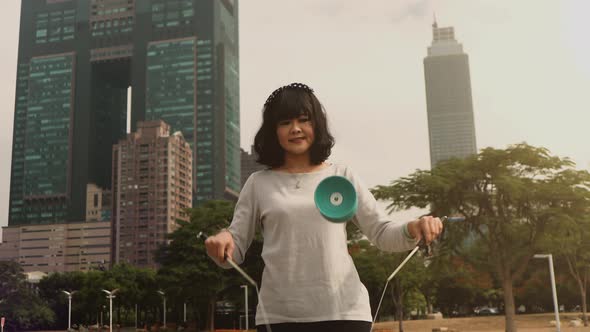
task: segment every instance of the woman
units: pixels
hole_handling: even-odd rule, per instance
[[[290,331],[370,331],[372,318],[367,290],[361,282],[348,251],[345,223],[332,223],[323,218],[314,203],[314,191],[320,181],[329,176],[337,175],[344,176],[353,183],[358,197],[358,210],[352,220],[370,241],[384,251],[405,251],[413,248],[423,236],[428,244],[442,232],[442,223],[438,218],[426,217],[406,223],[396,223],[389,221],[369,191],[348,167],[327,163],[334,140],[328,129],[326,115],[313,90],[304,84],[294,83],[275,90],[265,102],[262,125],[255,137],[255,149],[258,155],[258,162],[270,168],[250,175],[241,192],[231,225],[205,241],[208,254],[218,265],[229,268],[225,254],[238,264],[242,262],[258,226],[261,230],[264,240],[262,255],[265,265],[259,297],[267,313],[257,310],[256,324],[259,332],[266,331],[265,324],[270,324],[273,332]]]

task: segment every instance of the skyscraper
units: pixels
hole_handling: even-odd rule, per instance
[[[137,266],[155,268],[154,253],[157,248],[166,242],[166,236],[177,228],[176,219],[188,221],[190,216],[184,210],[192,205],[192,150],[180,131],[170,134],[170,126],[160,120],[139,123],[137,132],[130,134],[113,147],[113,233],[113,263],[125,262]]]
[[[9,225],[38,224],[85,220],[86,189],[89,182],[106,189],[111,188],[111,146],[126,135],[126,123],[130,121],[133,132],[138,121],[162,119],[170,125],[172,131],[181,131],[193,150],[193,196],[198,203],[213,198],[235,197],[240,188],[238,21],[238,0],[22,0],[21,9],[9,213]]]
[[[440,161],[455,157],[461,158],[477,153],[471,87],[468,55],[464,53],[462,45],[455,40],[453,27],[438,28],[436,20],[433,25],[433,39],[432,44],[428,49],[428,54],[424,59],[424,67],[429,133],[431,167],[433,167]]]

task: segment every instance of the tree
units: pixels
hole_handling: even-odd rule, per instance
[[[588,172],[573,169],[574,163],[568,159],[551,156],[547,149],[521,143],[503,150],[491,148],[483,149],[479,154],[463,159],[454,159],[440,163],[432,170],[418,170],[409,176],[398,179],[389,186],[378,186],[374,191],[376,198],[391,201],[389,208],[393,210],[415,207],[423,208],[430,207],[434,214],[439,216],[459,213],[466,218],[465,222],[454,225],[447,225],[453,236],[462,238],[462,241],[451,241],[457,245],[455,251],[467,259],[471,257],[468,251],[470,243],[480,242],[483,249],[482,261],[501,282],[504,297],[506,332],[516,332],[513,284],[524,272],[532,256],[541,248],[541,243],[549,231],[559,227],[562,220],[587,215],[588,208],[590,176]]]
[[[87,272],[78,271],[61,273],[53,273],[43,278],[38,285],[39,295],[57,315],[56,323],[52,328],[65,328],[68,320],[68,307],[67,298],[62,291],[76,291],[73,297],[72,306],[72,322],[80,324],[94,324],[99,321],[100,312],[108,309],[108,301],[101,289],[119,289],[118,293],[113,302],[114,310],[113,322],[123,324],[133,322],[130,313],[135,313],[135,305],[140,303],[139,319],[143,310],[143,321],[148,321],[148,311],[152,312],[151,318],[155,318],[155,311],[160,307],[161,299],[156,292],[158,288],[155,277],[155,271],[151,269],[142,269],[126,264],[117,264],[110,270],[105,271],[99,270],[91,270]]]
[[[204,244],[204,237],[217,233],[221,228],[228,226],[233,215],[234,203],[227,201],[208,201],[202,205],[190,210],[191,217],[189,222],[179,221],[180,227],[169,236],[170,242],[158,250],[156,259],[161,266],[158,275],[160,281],[166,291],[175,294],[196,308],[195,317],[205,317],[206,325],[209,330],[214,330],[214,322],[215,306],[219,295],[229,288],[243,283],[243,279],[234,271],[225,270],[219,267],[208,257]],[[243,267],[246,272],[259,282],[261,278],[262,262],[260,255],[262,239],[258,235],[248,250]]]
[[[434,304],[446,317],[461,315],[471,315],[473,307],[485,301],[490,302],[487,291],[488,290],[494,289],[494,283],[487,273],[480,271],[461,257],[446,253],[437,254],[431,261],[427,268],[427,279],[421,289],[429,304]]]
[[[569,226],[558,229],[550,240],[552,243],[552,250],[557,253],[557,257],[564,259],[567,264],[567,270],[576,283],[580,297],[584,326],[588,326],[587,305],[587,289],[590,276],[590,217],[587,215],[580,215],[575,219],[567,219]]]
[[[68,315],[67,299],[66,295],[62,293],[63,290],[70,291],[76,291],[81,289],[85,281],[86,275],[82,272],[69,272],[67,273],[53,273],[42,278],[38,284],[39,296],[46,301],[48,305],[55,314],[57,318],[54,328],[67,329]],[[82,322],[84,314],[81,310],[81,298],[77,292],[74,296],[72,311],[72,322]]]
[[[6,318],[7,326],[15,330],[26,330],[47,327],[55,321],[55,315],[49,308],[26,284],[26,280],[21,267],[17,262],[0,261],[0,310]]]
[[[156,273],[153,269],[146,268],[137,270],[136,281],[138,292],[137,297],[139,313],[138,314],[138,324],[147,324],[150,320],[148,317],[148,312],[161,304],[161,299],[157,293],[157,291],[161,286],[157,284]]]
[[[113,312],[117,314],[113,318],[113,323],[122,324],[131,321],[129,315],[130,313],[135,311],[135,305],[141,304],[143,308],[153,308],[162,302],[160,300],[154,301],[157,289],[155,285],[155,278],[152,278],[153,283],[146,288],[140,288],[139,278],[143,270],[150,270],[148,269],[141,269],[125,263],[115,265],[109,270],[103,272],[103,288],[108,290],[118,288],[118,293],[113,302]],[[144,293],[152,294],[150,296]]]
[[[387,279],[391,274],[400,264],[407,257],[408,253],[386,253],[381,251],[371,244],[366,240],[361,240],[357,242],[358,247],[351,254],[355,264],[359,272],[359,277],[368,290],[372,309],[376,311]],[[403,332],[404,308],[405,310],[404,301],[410,293],[419,289],[425,280],[425,268],[423,259],[418,256],[414,256],[392,280],[389,285],[391,297],[385,297],[380,310],[379,314],[395,309],[395,316],[399,323],[399,331]],[[389,305],[387,298],[390,298],[393,306]],[[373,312],[373,316],[379,313]]]

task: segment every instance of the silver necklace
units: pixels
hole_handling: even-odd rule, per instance
[[[304,176],[300,173],[293,173],[296,181],[295,185],[295,189],[299,189],[301,188],[301,184],[302,176]]]
[[[297,189],[301,189],[302,185],[302,179],[307,169],[302,169],[300,170],[305,171],[300,173],[288,168],[287,169],[286,171],[292,175],[295,181],[295,185],[294,188]]]

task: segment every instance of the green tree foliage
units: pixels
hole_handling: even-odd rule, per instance
[[[160,315],[158,313],[162,301],[157,292],[159,288],[156,278],[156,272],[151,269],[142,269],[126,264],[117,264],[110,270],[104,272],[103,277],[103,285],[105,289],[110,290],[117,288],[118,290],[117,296],[114,300],[114,304],[118,323],[134,321],[134,317],[135,305],[143,315],[138,315],[138,320],[152,322],[161,320]],[[147,311],[151,312],[151,318],[146,318]],[[104,299],[104,292],[102,296]]]
[[[375,314],[387,279],[391,274],[400,264],[407,257],[408,253],[386,253],[381,251],[371,244],[366,240],[360,240],[351,246],[351,255],[358,270],[360,279],[368,290],[373,314]],[[389,290],[387,292],[380,309],[378,318],[394,314],[399,323],[399,330],[403,332],[403,327],[404,311],[408,312],[409,307],[404,305],[404,302],[420,289],[426,279],[424,260],[418,256],[414,256],[411,260],[406,263],[402,269],[388,285]]]
[[[550,286],[550,278],[547,260],[535,260],[530,263],[521,283],[515,284],[515,300],[517,305],[524,305],[527,313],[544,312],[552,312],[554,308],[552,293]],[[556,288],[559,306],[563,305],[566,309],[570,309],[579,304],[580,296],[575,282],[571,277],[568,271],[567,264],[563,261],[559,260],[555,260],[555,272]]]
[[[478,262],[501,281],[506,315],[506,332],[516,331],[513,283],[522,276],[532,256],[542,249],[542,243],[549,232],[561,227],[565,220],[573,220],[587,214],[588,207],[590,176],[586,171],[574,170],[574,164],[569,159],[552,156],[546,149],[518,143],[505,149],[485,148],[477,155],[464,159],[454,159],[441,163],[431,170],[418,170],[409,176],[396,180],[389,186],[379,186],[374,191],[376,198],[391,201],[390,209],[425,208],[429,206],[435,215],[445,215],[460,214],[466,217],[466,222],[448,225],[451,243],[458,244],[455,251],[467,260],[473,258],[469,243],[479,243],[481,250]]]
[[[579,293],[584,325],[588,327],[587,302],[587,298],[588,282],[590,278],[590,216],[580,214],[576,217],[570,218],[565,218],[564,221],[568,223],[568,227],[563,227],[558,229],[551,235],[547,241],[548,245],[552,252],[557,253],[557,258],[565,261],[568,272],[575,282]],[[587,188],[579,187],[578,190],[586,190]]]
[[[426,288],[429,300],[437,308],[442,312],[445,317],[471,315],[473,308],[484,303],[489,305],[493,305],[493,300],[490,296],[489,290],[494,290],[495,288],[493,281],[487,273],[483,273],[459,256],[445,254],[435,256],[428,267],[427,281],[425,284],[429,286]],[[422,291],[425,292],[423,285]]]
[[[85,282],[86,275],[82,272],[70,272],[68,273],[53,273],[40,280],[38,287],[40,297],[46,301],[51,309],[56,315],[56,323],[55,328],[66,329],[68,317],[67,298],[65,294],[63,294],[62,290],[71,291],[81,290]],[[77,318],[81,317],[83,308],[81,301],[76,301],[80,298],[80,294],[75,294],[76,299],[73,301],[72,312],[72,316]]]
[[[157,251],[156,258],[161,267],[157,272],[151,269],[141,269],[125,264],[115,265],[110,271],[93,270],[85,272],[54,273],[40,281],[39,292],[59,318],[59,324],[52,327],[64,328],[67,321],[67,299],[62,290],[75,291],[72,302],[72,324],[92,325],[99,321],[102,312],[105,324],[107,324],[108,301],[101,289],[119,289],[116,297],[113,301],[113,324],[132,325],[135,318],[135,305],[138,305],[138,320],[140,325],[161,322],[162,312],[162,296],[156,292],[163,289],[167,300],[168,322],[181,321],[184,303],[187,303],[198,323],[213,328],[213,318],[216,301],[222,298],[236,302],[244,297],[240,285],[246,283],[237,272],[220,268],[207,256],[204,244],[205,235],[215,234],[221,227],[227,227],[232,217],[234,206],[232,202],[224,201],[211,201],[199,207],[191,210],[191,222],[179,222],[179,228],[169,236],[169,242]],[[262,238],[258,234],[249,249],[242,267],[260,283],[263,263],[260,257]],[[250,303],[256,303],[256,292],[250,291]],[[5,289],[16,289],[11,286]]]
[[[31,291],[27,284],[22,269],[18,263],[2,261],[0,264],[0,311],[6,319],[7,329],[18,330],[25,330],[45,328],[51,325],[55,320],[55,315],[49,308],[46,303],[39,298],[35,293]]]
[[[218,266],[208,257],[204,244],[206,236],[216,234],[222,227],[227,227],[232,219],[234,207],[233,203],[228,201],[210,201],[198,207],[190,210],[191,218],[189,222],[179,222],[180,227],[169,236],[170,243],[160,249],[157,254],[157,260],[162,267],[158,272],[158,279],[164,289],[175,298],[190,303],[192,308],[196,309],[195,317],[200,318],[199,325],[205,325],[209,329],[214,329],[214,315],[215,305],[221,296],[228,296],[238,300],[242,294],[238,285],[246,283],[236,271],[223,269]],[[248,274],[260,282],[262,267],[262,262],[260,255],[262,244],[262,239],[258,235],[248,250],[243,267]]]
[[[101,310],[103,315],[103,323],[107,323],[108,301],[101,289],[113,290],[118,287],[119,291],[113,302],[113,324],[129,325],[134,322],[135,304],[139,304],[139,321],[152,322],[159,320],[158,309],[162,302],[156,292],[158,288],[155,277],[155,271],[148,269],[142,269],[123,264],[114,266],[111,270],[104,271],[98,270],[91,270],[87,272],[77,272],[53,273],[43,278],[38,285],[39,294],[48,304],[51,310],[57,314],[56,324],[52,328],[66,329],[67,325],[68,304],[67,297],[62,291],[75,291],[72,300],[72,324],[92,325],[99,321]]]

